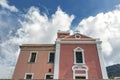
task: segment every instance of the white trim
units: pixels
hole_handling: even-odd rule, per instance
[[[76,76],[82,76],[85,77],[86,79],[88,79],[88,67],[86,65],[73,65],[72,70],[73,70],[73,79],[75,79]],[[85,74],[77,74],[75,73],[76,70],[85,70]],[[78,66],[78,68],[77,69],[75,69],[76,66]],[[85,67],[85,68],[82,68],[82,67]],[[86,69],[85,69],[86,68]]]
[[[34,63],[36,63],[38,51],[34,51],[30,51],[30,55],[28,61],[30,64],[31,62],[30,61],[32,53],[36,52],[34,53],[36,53],[36,58]]]
[[[62,41],[59,43],[66,44],[96,44],[96,41]]]
[[[75,34],[75,39],[80,39],[81,38],[80,34]],[[80,37],[77,37],[78,36]]]
[[[28,75],[32,75],[32,80],[34,77],[34,73],[25,73],[24,79],[26,79],[27,74]]]
[[[58,79],[59,77],[59,68],[60,56],[60,39],[57,39],[56,42],[56,50],[55,55],[54,68],[54,79]]]
[[[53,79],[54,78],[54,74],[52,73],[46,73],[44,77],[44,79],[46,79],[46,75],[53,75]]]
[[[54,55],[55,55],[55,51],[49,51],[48,56],[48,62],[49,64],[50,54],[50,53],[54,53]],[[55,62],[55,59],[54,60]],[[54,57],[55,57],[55,56],[54,56]]]
[[[74,49],[74,64],[85,64],[84,51],[85,50],[79,47],[78,47]],[[82,58],[83,60],[82,59],[83,63],[76,63],[76,52],[82,52]]]
[[[104,64],[104,60],[103,55],[101,49],[102,51],[101,47],[101,43],[102,43],[98,38],[96,41],[97,45],[96,43],[97,47],[98,53],[100,64],[102,75],[103,79],[108,79],[107,71],[105,65]]]
[[[97,39],[87,38],[80,38],[80,40],[85,40],[83,41],[87,40],[86,41],[92,40],[96,40]],[[61,40],[67,39],[68,40],[77,40],[74,38],[66,38],[71,36],[68,36],[64,38],[61,38]]]

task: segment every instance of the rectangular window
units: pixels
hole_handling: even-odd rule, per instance
[[[53,75],[51,74],[47,75],[46,74],[46,79],[53,79]]]
[[[49,63],[54,63],[54,61],[55,53],[53,52],[51,52],[49,56]]]
[[[33,73],[28,73],[26,74],[25,75],[25,79],[33,79]]]
[[[32,52],[30,56],[30,61],[28,62],[34,63],[36,59],[37,53],[36,52]]]
[[[75,79],[86,79],[86,77],[84,76],[75,76]]]
[[[76,63],[83,63],[83,61],[82,52],[76,52]]]

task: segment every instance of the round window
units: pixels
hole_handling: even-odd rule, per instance
[[[79,39],[81,37],[79,36],[81,35],[77,34],[76,33],[75,38]]]

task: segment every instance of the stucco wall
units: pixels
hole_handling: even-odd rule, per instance
[[[48,63],[48,56],[50,51],[54,51],[54,48],[28,48],[24,47],[26,48],[22,48],[19,56],[18,61],[16,65],[16,67],[13,75],[13,79],[23,79],[25,77],[25,73],[34,73],[34,79],[43,79],[45,75],[45,73],[48,73],[49,69],[51,69],[51,73],[55,72],[53,71],[54,69],[54,64],[52,63]],[[36,62],[34,63],[29,63],[28,60],[30,55],[30,51],[37,51],[37,55]]]
[[[73,74],[72,67],[74,64],[74,49],[78,47],[82,48],[83,50],[84,48],[84,53],[85,63],[88,67],[88,79],[102,79],[102,75],[101,71],[100,66],[98,55],[97,49],[95,44],[61,44],[60,53],[60,60],[59,75],[60,73],[59,78],[62,79],[71,79],[73,78]]]

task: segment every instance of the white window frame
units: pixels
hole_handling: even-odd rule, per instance
[[[88,79],[88,71],[86,69],[74,69],[73,72],[73,78],[74,80],[76,76],[85,77],[85,79]],[[75,71],[77,70],[85,70],[86,73],[84,74],[75,74]]]
[[[28,61],[30,63],[36,63],[38,52],[39,51],[30,51],[30,55]],[[34,53],[35,52],[36,53],[36,57],[35,62],[30,62],[30,60],[33,52]]]
[[[32,75],[32,80],[34,77],[34,73],[25,73],[24,79],[26,79],[27,75]]]
[[[74,49],[74,64],[85,64],[84,54],[84,50],[82,48],[78,47]],[[82,55],[83,63],[77,63],[76,60],[76,52],[82,52]]]
[[[88,79],[88,67],[84,65],[79,65],[75,65],[72,67],[73,73],[73,78],[74,80],[76,76],[86,77],[84,78]],[[85,74],[76,74],[75,71],[77,70],[84,70],[85,72]],[[82,66],[86,68],[87,69],[85,69],[81,67],[79,67],[79,66]],[[74,68],[77,66],[78,66],[78,67],[77,69]]]
[[[81,38],[80,34],[75,34],[75,39],[80,39]],[[78,36],[80,37],[77,37]]]
[[[55,61],[55,51],[50,51],[48,55],[48,62],[49,64],[50,54],[50,53],[54,53],[54,63]]]
[[[46,79],[46,75],[53,75],[53,80],[54,78],[54,74],[52,73],[46,73],[44,77],[44,79]]]

